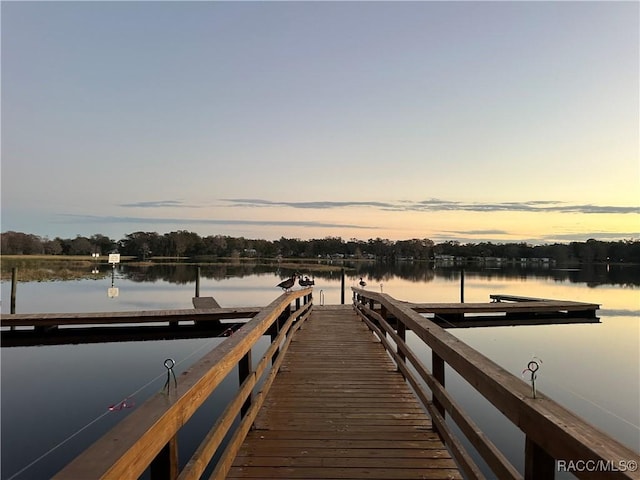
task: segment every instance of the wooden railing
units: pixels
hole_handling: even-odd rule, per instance
[[[352,287],[354,306],[358,314],[377,335],[431,416],[434,428],[446,443],[467,478],[486,478],[444,419],[448,414],[498,479],[520,479],[524,476],[516,469],[464,411],[445,387],[445,364],[450,366],[525,434],[525,457],[524,478],[528,480],[554,479],[556,470],[565,466],[577,466],[573,473],[579,478],[639,479],[638,472],[632,468],[640,458],[637,454],[547,397],[539,393],[533,399],[531,386],[487,358],[411,308],[411,304],[398,301],[387,295]],[[432,369],[431,373],[405,342],[407,329],[411,331],[432,350]],[[392,317],[398,322],[394,330],[386,320]]]
[[[167,391],[159,393],[144,403],[57,474],[55,479],[113,479],[138,478],[149,468],[151,479],[195,479],[200,477],[218,451],[222,450],[211,478],[221,478],[225,476],[260,408],[282,361],[292,335],[309,316],[313,307],[312,290],[308,288],[283,294],[262,310],[237,331],[177,378],[176,386],[171,382]],[[182,471],[178,471],[177,436],[180,430],[237,365],[240,378],[238,391],[214,424]],[[254,369],[251,354],[258,340],[265,334],[270,334],[272,342]],[[231,436],[223,450],[220,448],[229,432]],[[231,430],[238,416],[241,420],[236,429]]]

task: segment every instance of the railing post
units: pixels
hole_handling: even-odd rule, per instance
[[[284,324],[285,324],[289,317],[292,313],[291,304],[289,304],[281,313],[276,321],[278,324],[277,330],[279,332]]]
[[[277,337],[279,333],[279,321],[277,318],[276,321],[273,323],[269,329],[271,343],[273,343]],[[279,353],[279,348],[275,350],[273,355],[271,359],[271,364],[273,365]]]
[[[555,477],[556,466],[555,459],[552,457],[542,448],[527,436],[525,442],[525,480],[553,480]]]
[[[397,323],[396,331],[402,342],[406,343],[406,326],[400,319],[396,319]],[[401,350],[399,344],[396,347],[397,354],[403,363],[406,363],[406,359],[405,355]],[[386,321],[386,309],[384,309],[385,316],[384,317]],[[400,371],[400,368],[397,369]]]
[[[369,299],[369,308],[374,312],[375,302],[373,299]],[[387,337],[387,331],[381,326],[380,325],[382,333],[384,337]],[[381,315],[382,315],[384,307],[381,303],[380,305],[381,311]],[[385,310],[383,317],[386,322],[386,312]]]
[[[173,480],[177,479],[179,466],[178,455],[177,434],[166,444],[151,463],[149,472],[151,480]]]
[[[445,386],[445,365],[444,361],[436,352],[432,350],[432,365],[433,375],[436,381],[441,384],[444,389]],[[442,417],[445,418],[445,411],[444,407],[440,402],[434,395],[433,398],[433,403],[434,407],[438,410]]]
[[[196,272],[195,291],[195,297],[199,297],[200,295],[200,268],[198,265],[196,268]]]
[[[345,270],[343,267],[341,270],[341,304],[345,304]]]
[[[239,380],[240,386],[252,373],[253,368],[252,365],[252,360],[251,349],[242,357],[238,364]],[[251,392],[241,408],[241,418],[244,418],[252,403],[253,392]]]
[[[289,304],[283,311],[273,323],[270,328],[270,337],[272,344],[280,332],[281,326],[285,323],[289,316],[291,307]],[[271,363],[273,364],[277,358],[279,354],[279,348],[276,348],[271,359]]]

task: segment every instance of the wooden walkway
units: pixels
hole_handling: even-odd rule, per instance
[[[255,428],[250,431],[226,478],[295,479],[462,479],[454,462],[438,436],[431,428],[431,421],[378,340],[352,310],[352,306],[315,306],[310,317],[294,336],[281,368],[255,421]]]

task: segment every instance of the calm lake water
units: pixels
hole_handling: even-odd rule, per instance
[[[489,302],[489,295],[497,293],[599,303],[599,323],[583,324],[453,329],[449,331],[518,377],[534,355],[543,361],[537,388],[635,451],[640,451],[640,271],[639,267],[595,266],[584,269],[465,269],[465,302]],[[1,479],[48,479],[136,407],[112,411],[107,408],[127,398],[137,405],[162,389],[166,379],[165,358],[176,359],[176,376],[221,342],[222,338],[54,346],[2,348],[1,355]],[[191,308],[195,287],[195,266],[180,265],[136,268],[122,264],[114,272],[106,265],[92,278],[71,281],[21,282],[17,290],[17,312],[85,312]],[[404,263],[391,267],[364,263],[346,271],[346,302],[351,301],[350,286],[355,286],[361,276],[368,281],[367,289],[381,290],[399,299],[418,302],[457,302],[460,297],[460,270],[455,268],[430,268],[423,264]],[[213,296],[223,307],[268,305],[281,291],[274,286],[290,273],[265,266],[231,266],[201,267],[200,295]],[[447,386],[471,416],[517,467],[522,469],[524,436],[451,371],[447,371]],[[314,302],[337,305],[341,298],[340,272],[315,273]],[[178,440],[182,462],[186,462],[206,426],[195,418]],[[236,389],[237,379],[230,377],[207,407],[219,412]],[[2,281],[2,315],[9,314],[10,282]],[[430,353],[411,335],[408,342],[421,353],[426,364],[430,364]],[[112,299],[106,294],[112,285],[118,289],[118,296]],[[257,348],[266,349],[266,338]]]

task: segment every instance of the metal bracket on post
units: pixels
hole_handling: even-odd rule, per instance
[[[525,368],[522,373],[523,377],[526,372],[530,372],[530,380],[532,387],[532,398],[536,399],[536,386],[535,382],[537,377],[537,372],[540,368],[540,364],[542,364],[541,360],[535,357],[528,363],[526,370]]]
[[[164,361],[164,365],[167,370],[167,378],[166,382],[164,386],[164,389],[166,389],[168,394],[170,387],[170,382],[171,376],[173,376],[175,389],[176,388],[177,390],[177,381],[173,367],[175,366],[175,362],[173,359],[169,358]]]

